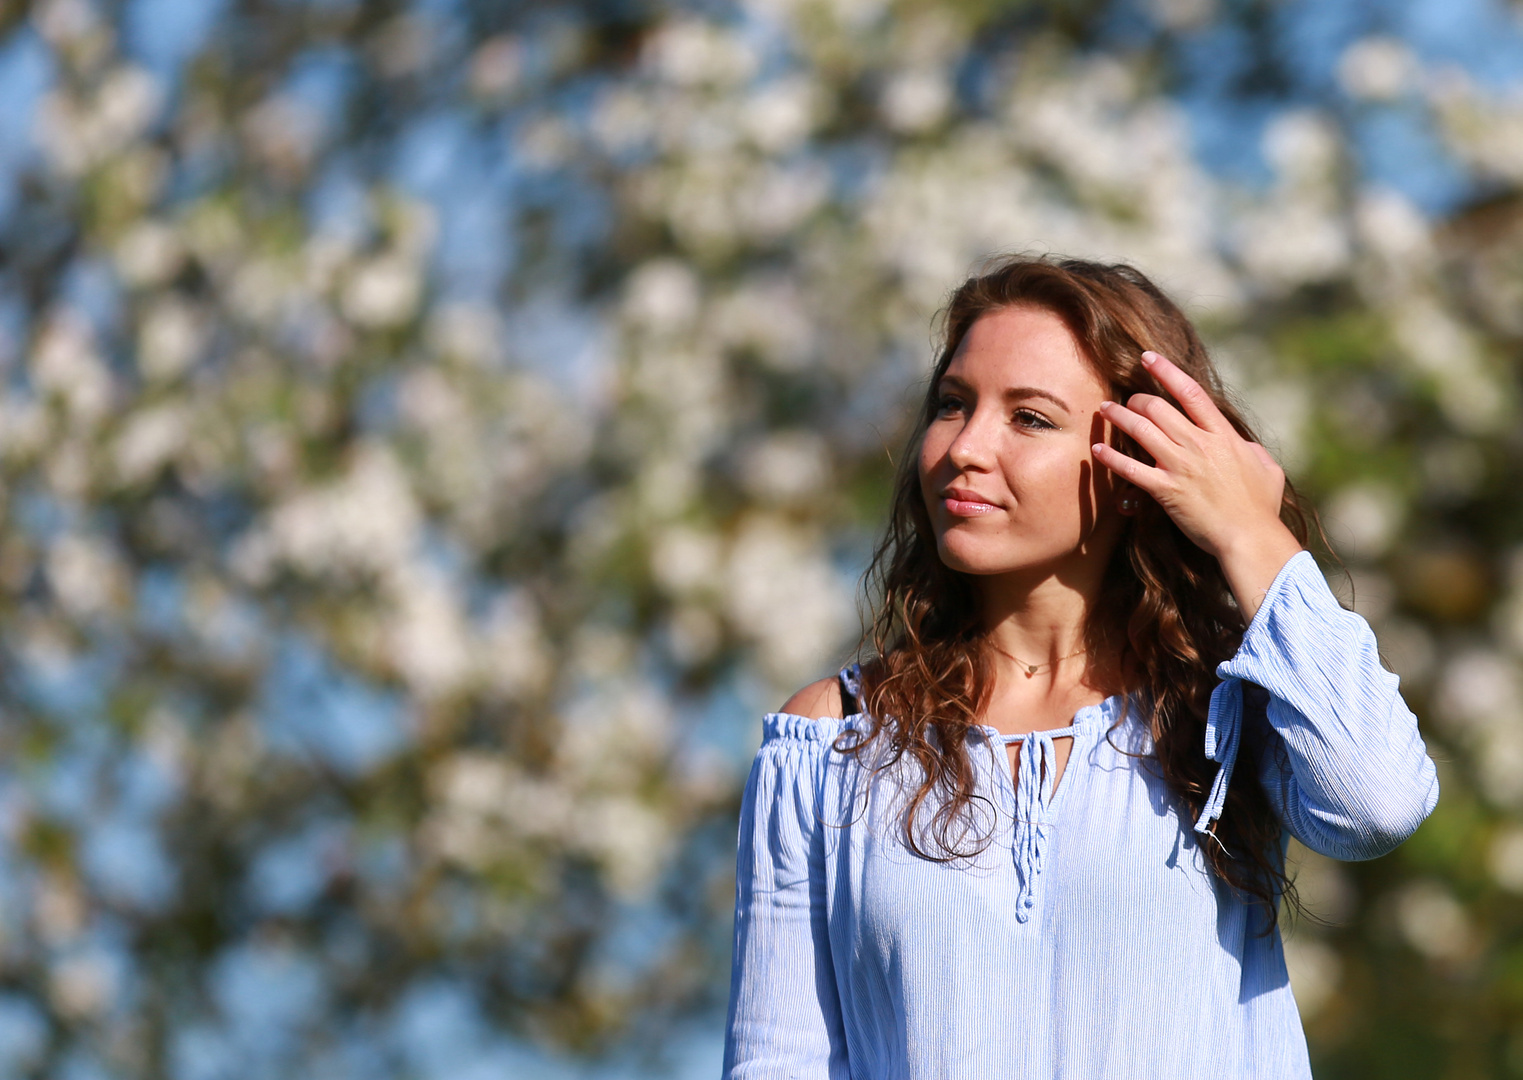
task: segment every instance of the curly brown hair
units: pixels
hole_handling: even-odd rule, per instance
[[[947,862],[973,853],[952,839],[967,836],[975,777],[965,742],[993,694],[993,649],[981,628],[974,576],[947,568],[940,558],[918,475],[919,445],[936,414],[938,385],[964,336],[982,314],[1016,305],[1033,305],[1060,316],[1117,402],[1143,392],[1174,400],[1140,363],[1145,349],[1163,354],[1197,380],[1242,437],[1259,441],[1229,398],[1196,330],[1180,308],[1134,267],[1065,258],[1010,255],[994,260],[956,289],[943,313],[943,339],[920,414],[897,469],[890,518],[863,582],[882,597],[857,649],[859,657],[870,632],[876,656],[862,663],[863,726],[843,733],[835,748],[860,759],[871,746],[878,770],[909,757],[925,779],[905,804],[904,827],[909,846],[920,856]],[[1145,498],[1138,514],[1128,519],[1105,573],[1102,596],[1083,631],[1090,657],[1116,657],[1122,693],[1136,692],[1156,767],[1182,807],[1182,820],[1194,821],[1204,803],[1217,768],[1204,752],[1204,730],[1217,664],[1234,654],[1247,627],[1217,559],[1194,544],[1155,502]],[[1266,905],[1274,926],[1278,897],[1297,903],[1281,859],[1281,825],[1257,782],[1230,784],[1224,814],[1212,826],[1218,843],[1200,845],[1210,871],[1248,898]],[[1304,547],[1317,517],[1286,480],[1280,517]],[[1237,776],[1254,777],[1267,744],[1260,723],[1244,731]],[[1151,457],[1118,429],[1114,446],[1150,464]],[[917,814],[934,805],[928,831],[916,826]]]

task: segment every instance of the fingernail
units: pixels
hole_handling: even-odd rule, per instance
[[[1105,444],[1101,443],[1093,443],[1092,446],[1092,452],[1096,453],[1100,453],[1104,448]]]
[[[1145,367],[1151,367],[1154,362],[1158,359],[1158,354],[1151,351],[1144,351],[1141,355],[1141,361]]]

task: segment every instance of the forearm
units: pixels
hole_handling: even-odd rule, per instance
[[[1339,858],[1370,858],[1388,851],[1419,825],[1436,800],[1436,777],[1415,719],[1399,693],[1399,679],[1381,665],[1372,629],[1362,617],[1338,605],[1310,554],[1302,552],[1278,575],[1235,656],[1218,666],[1218,674],[1254,683],[1269,691],[1268,718],[1284,755],[1272,748],[1265,754],[1263,780],[1272,804],[1295,836],[1314,850]]]

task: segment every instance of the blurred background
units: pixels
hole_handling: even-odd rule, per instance
[[[1302,892],[1321,920],[1293,926],[1287,949],[1319,1079],[1523,1077],[1523,59],[1523,5],[1505,0],[13,0],[0,4],[0,992],[0,1077],[199,1080],[717,1077],[728,977],[737,801],[767,710],[851,658],[867,603],[858,587],[931,351],[931,315],[980,256],[1027,249],[1133,261],[1184,302],[1273,449],[1322,511],[1350,574],[1332,581],[1369,618],[1438,759],[1444,796],[1429,822],[1391,857],[1345,866],[1295,852]]]

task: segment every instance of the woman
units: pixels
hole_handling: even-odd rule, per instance
[[[896,487],[889,529],[872,562],[884,596],[873,629],[876,659],[804,688],[764,721],[764,738],[745,792],[740,829],[733,975],[725,1057],[726,1078],[1278,1078],[1311,1075],[1276,920],[1288,836],[1338,860],[1374,859],[1406,839],[1437,803],[1436,771],[1365,620],[1339,605],[1307,549],[1307,518],[1282,473],[1229,401],[1198,337],[1182,312],[1134,268],[1011,256],[961,285],[948,305],[944,343]]]

